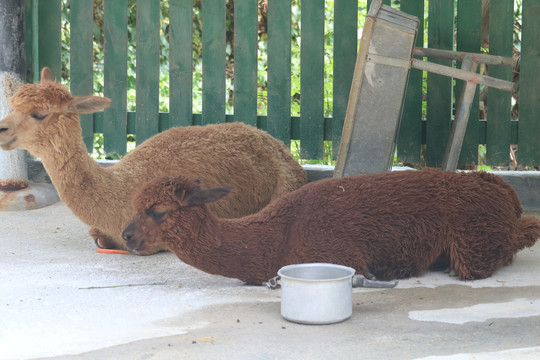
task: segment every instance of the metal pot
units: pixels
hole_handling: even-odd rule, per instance
[[[361,275],[355,275],[355,269],[341,265],[322,263],[308,263],[284,266],[278,272],[278,276],[268,281],[268,287],[273,288],[281,287],[282,291],[281,298],[281,316],[287,320],[298,323],[307,324],[330,324],[347,320],[352,314],[352,287],[370,287],[387,288],[396,286],[397,281],[385,282],[369,280]]]

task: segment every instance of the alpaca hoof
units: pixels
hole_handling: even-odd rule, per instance
[[[457,274],[454,268],[452,267],[448,267],[450,268],[447,268],[444,272],[448,274],[448,276],[453,277],[457,277]]]
[[[115,249],[115,245],[109,241],[108,241],[106,237],[100,236],[96,237],[95,236],[94,241],[95,243],[98,248],[107,249]]]
[[[125,248],[121,246],[118,246],[118,245],[110,236],[106,235],[99,230],[95,228],[91,228],[89,232],[95,243],[98,248],[107,249],[117,249],[124,250]]]
[[[106,249],[110,249],[112,247],[102,238],[98,237],[93,240],[98,248]]]
[[[379,281],[378,280],[375,275],[369,272],[368,272],[364,274],[365,278],[369,280],[375,281]]]

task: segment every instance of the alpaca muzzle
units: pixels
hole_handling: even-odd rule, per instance
[[[16,140],[16,136],[11,136],[8,134],[10,129],[8,125],[1,122],[0,123],[0,147],[4,150],[10,150],[11,148],[11,144]]]
[[[127,248],[132,251],[136,251],[140,249],[143,245],[144,241],[145,240],[137,236],[138,233],[136,223],[132,220],[128,225],[123,231],[122,234],[122,238],[125,240]]]

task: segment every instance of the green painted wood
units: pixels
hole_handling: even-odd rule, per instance
[[[70,53],[70,71],[71,91],[74,96],[85,96],[93,94],[93,28],[94,24],[93,19],[93,0],[70,0],[70,41],[72,45]],[[93,118],[91,114],[81,114],[80,119],[81,123],[83,140],[89,153],[93,151]]]
[[[258,0],[244,0],[235,2],[234,15],[234,115],[235,121],[242,122],[255,126],[257,125],[257,52],[258,30]]]
[[[25,27],[24,31],[25,47],[25,53],[26,73],[25,78],[26,82],[32,83],[34,82],[33,75],[34,71],[33,70],[34,64],[38,65],[35,59],[33,49],[34,38],[39,38],[33,34],[38,34],[33,31],[34,21],[34,16],[36,19],[36,26],[37,24],[37,3],[34,9],[34,0],[24,0],[24,17]],[[39,68],[38,70],[36,66],[36,71],[39,72]]]
[[[127,105],[127,48],[128,32],[127,27],[128,5],[128,0],[105,0],[104,5],[104,95],[111,100],[110,106],[104,110],[104,123],[102,131],[104,135],[104,148],[105,152],[122,154],[126,153],[127,125],[126,111]]]
[[[457,6],[457,51],[479,53],[481,44],[481,16],[482,0],[459,0]],[[458,164],[463,165],[478,164],[478,141],[479,101],[479,87],[477,87],[470,114]],[[456,80],[455,107],[457,108],[458,104],[464,85],[464,81]],[[456,67],[462,67],[459,61]]]
[[[225,45],[226,47],[225,31],[226,9],[224,0],[204,0],[202,6],[202,16],[203,20],[202,41],[203,45],[202,54],[203,82],[202,107],[203,115],[202,120],[203,124],[216,123],[220,123],[225,122],[225,102],[226,96],[225,92],[226,88],[225,77]]]
[[[30,83],[35,83],[39,82],[40,73],[39,62],[39,48],[40,44],[39,31],[39,7],[38,0],[31,0],[31,19],[31,27],[27,29],[27,33],[29,32],[31,33],[30,37],[25,34],[25,42],[28,43],[30,42],[31,47],[30,49],[31,53],[32,65],[29,67],[27,67],[27,80]],[[30,13],[26,13],[27,10],[25,8],[25,21],[26,17]],[[29,69],[31,73],[28,73]]]
[[[39,28],[39,0],[32,0],[32,28],[33,36],[30,38],[32,42],[32,51],[33,63],[31,77],[28,82],[35,83],[39,82],[40,78],[39,49],[40,45]]]
[[[333,75],[333,108],[331,128],[332,153],[335,160],[339,151],[339,147],[348,101],[349,94],[356,61],[358,43],[357,39],[358,15],[358,5],[356,1],[340,0],[335,0],[334,7],[334,52]]]
[[[486,145],[486,159],[487,165],[496,166],[508,166],[509,162],[509,151],[511,142],[511,93],[493,88],[488,88],[487,126]],[[491,2],[490,9],[490,23],[495,25],[490,27],[489,32],[489,54],[494,55],[512,57],[513,53],[513,14],[514,0],[500,0]],[[512,81],[512,68],[503,66],[490,66],[488,70],[490,76],[509,81]]]
[[[57,81],[61,80],[61,21],[61,0],[50,0],[48,1],[39,1],[38,10],[39,14],[38,18],[39,24],[39,39],[40,37],[38,54],[39,58],[39,68],[40,72],[43,67],[49,67],[51,74]]]
[[[540,122],[538,119],[540,112],[540,93],[539,89],[540,79],[540,43],[538,40],[540,37],[540,0],[523,0],[522,36],[521,55],[521,64],[519,98],[520,104],[519,111],[519,150],[517,156],[520,164],[529,166],[540,164],[540,141],[538,141],[538,134],[540,134]]]
[[[323,95],[324,89],[324,0],[310,0],[301,3],[301,80],[301,100],[300,104],[301,114],[300,142],[301,146],[301,157],[305,159],[322,159],[324,151],[323,147],[324,135],[323,137],[324,125],[324,99]]]
[[[158,133],[159,127],[158,117],[159,115],[159,73],[160,69],[159,65],[160,55],[160,5],[158,1],[137,0],[136,53],[137,58],[136,81],[137,100],[136,107],[137,116],[136,137],[137,144],[140,144],[147,139]]]
[[[538,83],[538,45],[532,40],[539,36],[535,31],[534,16],[537,16],[534,9],[538,6],[538,0],[524,0],[524,27],[534,29],[523,33],[522,76],[521,89],[521,122],[518,128],[518,122],[510,121],[510,140],[508,140],[508,130],[501,129],[494,120],[487,124],[479,121],[478,125],[480,130],[477,137],[479,142],[485,141],[488,144],[488,164],[498,153],[503,161],[507,160],[507,154],[505,153],[508,142],[516,143],[519,130],[520,150],[518,154],[520,163],[525,160],[531,163],[538,162],[537,141],[533,135],[538,132],[533,115],[538,113],[535,85]],[[269,47],[270,50],[274,45],[277,50],[269,55],[268,82],[268,117],[257,116],[257,124],[264,126],[268,123],[269,132],[288,143],[290,138],[302,138],[306,136],[305,115],[302,118],[290,118],[290,0],[269,2]],[[105,139],[106,152],[124,152],[126,131],[135,132],[136,118],[140,116],[134,113],[125,114],[126,69],[126,56],[127,25],[121,25],[126,22],[127,0],[105,0],[106,9],[117,7],[123,9],[119,20],[106,10],[106,26],[110,27],[104,31],[109,35],[106,36],[105,95],[113,99],[112,108],[103,113],[94,114],[94,130],[106,133]],[[171,114],[157,114],[156,128],[159,132],[173,125],[185,124],[203,124],[203,115],[191,113],[191,93],[186,95],[188,90],[190,93],[192,85],[184,85],[191,81],[191,45],[182,45],[188,50],[184,51],[182,46],[176,46],[177,43],[188,44],[191,42],[191,0],[170,0],[171,34],[171,99],[182,99],[182,101],[171,101]],[[48,42],[59,38],[59,33],[53,34],[44,30],[39,36],[27,36],[27,52],[36,60],[28,63],[30,68],[29,79],[32,80],[32,72],[39,74],[40,64],[51,62],[47,64],[52,67],[55,63],[54,59],[59,59],[61,56],[54,55],[56,45]],[[47,10],[51,10],[50,1],[24,0],[27,7],[32,8],[35,5],[37,10],[39,6],[39,18],[37,12],[24,14],[31,25],[27,27],[27,33],[35,33],[51,24],[60,22],[49,16]],[[440,136],[440,142],[428,136],[441,130],[435,124],[437,120],[422,123],[426,125],[421,128],[421,137],[425,138],[427,133],[428,160],[431,155],[429,150],[441,146],[441,154],[446,146],[447,136]],[[218,111],[221,121],[232,121],[232,115],[224,116],[225,86],[224,83],[224,50],[219,50],[219,58],[223,59],[223,67],[220,64],[217,67],[222,75],[215,77],[219,86],[209,86],[223,92],[218,96],[219,101],[215,102],[221,110]],[[323,135],[318,134],[319,138],[316,143],[319,143],[321,135],[324,140],[336,140],[336,130],[341,126],[335,126],[336,115],[331,120],[317,114],[319,130],[322,128]],[[77,78],[87,79],[86,75],[77,75],[80,72],[75,68],[84,67],[84,63],[71,59],[71,77],[73,92],[80,81]],[[338,45],[342,23],[339,6],[354,6],[344,0],[336,0],[336,19],[338,20],[335,28],[335,43]],[[78,34],[78,30],[72,30],[72,57],[84,59],[84,56],[75,54],[84,50],[76,48],[82,40],[76,40],[78,35],[84,38],[88,35]],[[499,106],[508,111],[507,107],[503,105],[503,101],[491,100],[491,116],[497,116],[500,113],[493,108]],[[433,101],[430,101],[428,120],[438,117],[432,115],[441,112],[440,107],[435,107]],[[207,37],[206,42],[213,42],[217,38],[225,37],[222,29],[214,32],[215,36]],[[430,88],[428,92],[431,99],[441,97],[437,88]],[[418,6],[412,0],[401,0],[401,8],[406,9],[407,6]],[[71,6],[70,11],[73,14],[77,12],[77,7],[87,7],[83,1]],[[335,89],[334,112],[339,113],[338,98],[337,94],[341,90]],[[491,51],[493,54],[498,45],[496,46],[496,35],[491,34]],[[445,6],[448,1],[434,0],[432,6]],[[496,3],[492,7],[500,7],[512,0],[504,0]],[[75,28],[83,24],[78,24],[74,14],[71,26]],[[336,65],[334,82],[340,76],[338,69],[343,67]],[[499,69],[493,66],[490,69],[490,75],[496,74]],[[430,35],[431,40],[429,47],[439,47]],[[501,151],[493,151],[494,144],[500,144]],[[60,60],[56,60],[57,71],[59,79]],[[124,35],[117,36],[113,28],[120,29],[123,26],[119,33]],[[213,12],[216,7],[210,0],[204,1],[210,3]],[[497,23],[502,22],[503,16],[496,16]],[[215,3],[219,9],[223,5],[221,0]],[[442,126],[444,132],[449,130],[449,124]],[[467,6],[467,1],[461,0],[460,6]],[[272,16],[272,12],[282,14],[282,17]],[[442,112],[446,112],[449,106],[442,106]],[[57,7],[60,2],[56,0],[51,1]],[[402,132],[405,128],[405,117],[402,123]],[[58,10],[56,19],[60,19],[61,12]],[[492,27],[493,32],[503,26]],[[430,18],[436,18],[432,9]],[[118,139],[118,146],[114,145],[114,139]],[[439,10],[440,15],[449,9]],[[458,39],[458,47],[464,43]],[[508,128],[508,120],[502,126]],[[435,28],[441,28],[440,24],[435,24]],[[175,80],[183,77],[184,82]],[[238,7],[244,5],[238,0]],[[272,25],[272,19],[275,19],[275,26]],[[304,111],[307,104],[304,98]],[[465,10],[457,9],[460,14]],[[181,93],[182,96],[178,97],[175,94]],[[222,18],[224,23],[224,15],[217,18]],[[405,11],[409,13],[414,13],[410,10]],[[320,6],[320,2],[317,2],[317,6]],[[505,10],[499,10],[502,14]],[[175,70],[175,62],[178,70]],[[178,30],[174,30],[176,25]]]
[[[268,1],[268,41],[267,46],[268,54],[267,77],[267,131],[273,136],[282,141],[288,146],[290,145],[291,133],[291,17],[291,0]]]
[[[448,77],[436,74],[428,73],[427,78],[427,104],[426,145],[426,165],[433,167],[441,167],[449,136],[452,113],[452,79]],[[453,37],[454,9],[452,1],[442,0],[430,0],[428,10],[429,21],[428,32],[428,48],[453,50]],[[448,66],[452,65],[452,61],[431,59],[432,62]]]
[[[192,125],[192,98],[193,76],[192,72],[193,62],[193,54],[192,47],[193,37],[192,24],[193,4],[192,0],[169,0],[169,24],[170,28],[169,43],[169,73],[170,77],[169,86],[169,94],[170,98],[169,102],[170,122],[170,126],[185,126]]]
[[[300,135],[300,117],[291,117],[291,139],[299,139]],[[98,112],[93,114],[94,120],[94,133],[103,133],[103,125],[104,121],[103,116],[103,112]],[[479,133],[478,144],[486,144],[486,137],[487,121],[483,120],[479,120]],[[518,125],[519,121],[515,121],[511,121],[510,132],[511,143],[514,144],[518,143]],[[135,128],[136,116],[136,112],[128,112],[127,116],[128,122],[128,133],[133,133]],[[202,114],[198,113],[193,114],[193,124],[200,125],[202,121]],[[160,113],[160,128],[166,129],[167,127],[165,116],[166,113]],[[233,115],[226,115],[226,122],[233,122]],[[266,121],[267,117],[262,115],[257,117],[259,121]],[[422,133],[425,133],[426,121],[422,121]],[[330,118],[325,118],[325,123],[331,123],[332,119]]]
[[[422,140],[421,136],[422,120],[422,100],[423,72],[416,69],[411,69],[409,76],[408,85],[406,90],[402,116],[397,144],[397,155],[399,161],[404,162],[418,163],[420,159]],[[411,0],[402,0],[400,10],[408,14],[418,17],[420,21],[417,38],[414,46],[423,47],[423,42],[424,24],[423,20],[424,16],[424,5],[423,1]]]

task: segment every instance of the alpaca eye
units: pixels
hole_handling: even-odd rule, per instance
[[[33,113],[32,115],[31,113],[31,117],[35,119],[40,121],[46,118],[48,116],[46,115],[39,114],[37,113]]]
[[[158,212],[151,210],[150,209],[147,213],[147,214],[152,220],[157,221],[161,221],[166,214],[168,213],[166,212]]]

